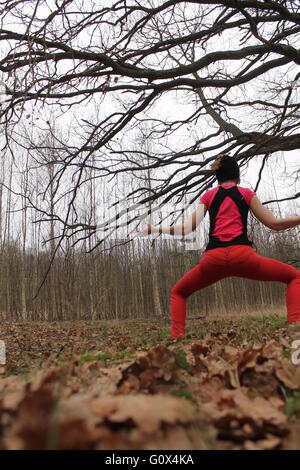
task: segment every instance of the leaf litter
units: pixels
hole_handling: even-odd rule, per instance
[[[188,335],[186,339],[172,344],[162,332],[158,343],[156,338],[160,329],[156,326],[115,324],[86,322],[62,323],[2,324],[0,332],[7,342],[8,362],[0,374],[0,449],[258,449],[287,449],[300,447],[300,394],[300,366],[293,365],[287,353],[293,340],[299,338],[299,332],[278,328],[258,341],[245,339],[238,341],[239,324],[232,324],[221,332],[211,331],[204,336]],[[148,337],[145,345],[145,330]]]

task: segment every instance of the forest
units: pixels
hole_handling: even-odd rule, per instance
[[[287,323],[287,304],[292,305],[286,283],[229,276],[188,297],[185,338],[171,339],[171,292],[174,285],[203,259],[209,238],[210,219],[208,214],[191,234],[174,235],[162,233],[137,236],[141,222],[173,227],[184,222],[198,206],[201,197],[219,183],[210,166],[219,155],[230,155],[240,168],[240,186],[252,189],[261,202],[278,220],[299,217],[300,125],[299,117],[300,7],[298,0],[44,0],[8,0],[0,2],[0,450],[147,450],[151,449],[226,450],[287,450],[300,448],[300,368],[297,355],[300,348],[300,322]],[[256,252],[300,270],[300,222],[285,230],[273,230],[248,211],[248,235]]]

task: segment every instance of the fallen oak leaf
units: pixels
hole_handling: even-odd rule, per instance
[[[237,367],[237,362],[234,364],[227,363],[222,357],[217,360],[213,359],[209,361],[208,358],[206,364],[208,368],[208,379],[217,376],[224,380],[224,385],[228,387],[236,388],[240,388],[240,382]]]
[[[275,365],[275,369],[276,377],[288,388],[292,390],[296,390],[300,388],[300,370],[299,366],[294,365],[289,359],[283,358],[285,359],[281,359],[280,363]]]
[[[123,370],[122,376],[118,384],[119,387],[122,387],[123,383],[127,381],[127,386],[122,389],[124,392],[129,383],[133,384],[133,388],[137,390],[137,382],[130,376],[135,376],[139,382],[139,390],[151,388],[156,383],[160,381],[169,382],[174,378],[177,370],[176,353],[163,345],[159,345],[149,350],[146,354],[140,356],[137,360],[133,361],[130,365]]]
[[[269,341],[268,341],[262,349],[260,355],[262,359],[280,359],[282,356],[282,347],[273,339]]]
[[[106,435],[107,433],[101,429],[93,428],[89,427],[84,417],[80,418],[75,418],[70,419],[61,419],[58,426],[58,433],[56,445],[53,449],[64,450],[86,450],[93,449],[98,441]]]
[[[203,409],[208,415],[219,430],[220,435],[223,439],[243,441],[249,438],[249,428],[242,428],[247,422],[252,430],[252,434],[251,438],[255,440],[265,438],[266,434],[269,433],[280,436],[284,436],[289,432],[288,428],[287,417],[281,410],[276,407],[277,403],[268,401],[261,397],[256,397],[252,399],[246,394],[247,390],[244,386],[240,389],[230,390],[222,389],[216,397],[212,397],[212,401],[203,404]],[[239,424],[232,427],[231,422]]]
[[[197,356],[201,354],[206,355],[209,350],[209,346],[203,341],[201,342],[193,342],[191,346],[191,351],[194,356]]]
[[[186,399],[169,396],[149,395],[139,395],[132,395],[113,397],[105,399],[94,400],[91,404],[91,408],[94,414],[107,420],[112,423],[125,423],[132,420],[141,431],[148,434],[155,433],[162,423],[173,424],[180,423],[182,424],[196,422],[196,417],[195,408]]]
[[[244,446],[243,446],[245,450],[270,450],[278,448],[281,444],[281,439],[277,436],[272,435],[267,433],[265,438],[255,442],[256,441],[247,440],[244,442]]]
[[[246,369],[250,369],[255,367],[257,363],[257,360],[259,356],[259,350],[252,349],[248,349],[243,351],[242,350],[239,354],[238,363],[238,369],[239,375],[243,373]]]
[[[227,385],[229,384],[234,388],[238,388],[241,386],[240,383],[239,378],[238,371],[236,367],[231,367],[233,368],[227,368],[225,372],[225,379],[227,379]]]
[[[224,348],[222,356],[222,358],[228,362],[230,364],[234,364],[238,362],[239,356],[239,350],[235,347],[228,345],[227,344]]]
[[[11,376],[4,377],[0,377],[0,396],[5,396],[5,394],[11,391],[15,391],[17,389],[23,388],[25,382],[24,378],[16,375],[9,375]]]
[[[56,401],[52,389],[46,386],[42,386],[38,389],[32,390],[30,384],[26,384],[24,396],[18,405],[16,412],[16,417],[12,426],[4,437],[4,442],[8,449],[32,450],[39,449],[45,449],[50,428],[51,417]]]
[[[243,386],[247,387],[255,392],[260,394],[264,397],[267,398],[278,393],[278,380],[275,375],[275,369],[277,362],[273,359],[271,359],[266,361],[261,364],[256,364],[255,368],[247,368],[240,376],[240,381]]]
[[[24,388],[6,394],[5,395],[2,400],[2,406],[3,410],[8,411],[12,411],[16,410],[18,406],[23,399],[24,397]]]

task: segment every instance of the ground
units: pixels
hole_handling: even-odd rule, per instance
[[[271,313],[267,311],[188,319],[186,338],[174,343],[170,341],[170,320],[91,321],[24,323],[1,322],[0,338],[6,341],[7,363],[0,368],[0,449],[300,449],[300,365],[293,365],[293,341],[300,338],[297,328],[287,328],[285,311],[279,309]]]

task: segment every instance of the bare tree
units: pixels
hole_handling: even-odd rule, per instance
[[[8,319],[10,317],[11,309],[11,273],[10,269],[11,267],[11,220],[12,198],[12,188],[13,166],[13,160],[11,157],[10,161],[9,172],[9,177],[7,189],[7,193],[6,214],[5,221],[3,242],[6,247],[6,263],[5,270],[6,292],[6,314]]]
[[[137,173],[159,168],[163,176],[152,181],[150,196],[146,187],[127,194],[128,202],[135,200],[147,206],[150,200],[161,205],[189,193],[194,202],[214,181],[207,165],[219,152],[231,152],[243,168],[256,156],[261,158],[261,169],[257,183],[258,187],[266,159],[279,151],[300,148],[298,88],[299,84],[299,62],[300,5],[298,0],[270,0],[266,2],[255,0],[195,0],[139,1],[113,0],[103,3],[88,1],[63,0],[59,2],[9,0],[1,5],[0,40],[6,52],[0,62],[0,70],[7,88],[7,100],[2,103],[0,117],[5,127],[6,145],[13,139],[18,141],[17,124],[28,112],[40,115],[46,104],[54,106],[64,114],[71,108],[77,117],[76,138],[65,143],[62,155],[56,163],[53,178],[54,190],[60,189],[66,202],[64,214],[54,214],[61,227],[59,243],[74,230],[86,237],[94,236],[93,227],[88,227],[80,218],[70,219],[81,185],[85,183],[86,171],[94,157],[93,166],[96,178],[107,180],[125,172]],[[144,121],[151,122],[151,139],[161,145],[157,150],[147,152],[148,164],[142,164],[131,158],[137,153],[128,139]],[[163,114],[165,100],[174,97],[179,101],[191,96],[195,103],[194,109],[187,108],[183,116]],[[85,109],[93,99],[102,110],[96,119],[88,119]],[[66,188],[62,183],[67,173],[72,183]],[[93,245],[102,244],[109,234],[109,230]],[[108,220],[105,228],[114,228],[114,221]],[[179,139],[185,133],[189,139]]]
[[[21,309],[23,321],[27,319],[26,294],[26,248],[28,225],[27,219],[28,213],[27,204],[27,200],[29,181],[28,153],[27,155],[25,167],[22,173],[21,178],[21,190],[22,198],[21,196],[22,204],[22,252],[21,275]]]

